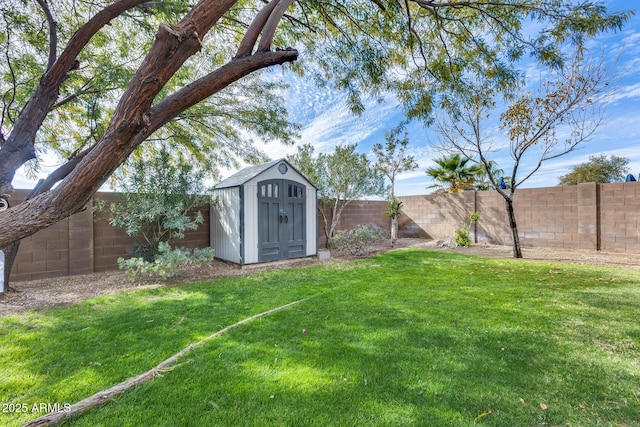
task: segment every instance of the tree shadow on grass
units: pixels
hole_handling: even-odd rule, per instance
[[[33,374],[31,385],[6,387],[2,398],[51,402],[75,401],[144,371],[194,341],[250,315],[324,290],[323,294],[301,304],[242,326],[190,353],[175,370],[73,420],[68,425],[273,425],[318,426],[368,425],[497,426],[607,423],[622,422],[631,425],[640,411],[629,368],[613,364],[605,351],[587,352],[588,339],[567,329],[565,313],[572,313],[588,325],[593,312],[574,312],[575,298],[561,299],[567,292],[551,297],[532,292],[536,287],[524,284],[509,286],[508,275],[479,285],[465,273],[468,266],[490,274],[495,262],[419,251],[400,251],[330,272],[326,266],[234,279],[232,287],[206,285],[146,291],[133,299],[124,296],[108,297],[51,315],[33,315],[29,334],[22,325],[5,357],[16,360],[16,369]],[[527,280],[540,276],[549,268],[541,265]],[[637,349],[630,349],[626,360],[637,358]],[[448,277],[442,263],[443,259],[453,272]],[[436,266],[441,277],[430,277]]]
[[[538,313],[526,304],[521,305],[522,322],[487,303],[474,318],[456,303],[433,311],[419,299],[424,290],[416,290],[417,299],[413,300],[397,290],[390,290],[383,299],[378,287],[361,283],[341,292],[334,292],[250,324],[196,351],[187,362],[161,380],[147,384],[124,396],[107,410],[97,409],[79,419],[76,425],[99,425],[114,417],[130,425],[172,420],[178,425],[276,425],[309,426],[378,425],[455,426],[490,425],[494,426],[575,424],[586,425],[592,422],[632,422],[639,408],[636,402],[612,408],[611,401],[623,399],[634,381],[628,374],[575,348],[563,332],[554,333],[555,326],[547,313]]]
[[[3,373],[3,383],[0,387],[0,402],[19,404],[26,403],[31,410],[33,404],[73,403],[146,371],[187,346],[235,322],[269,308],[266,304],[286,303],[309,292],[308,287],[300,286],[298,290],[277,280],[279,272],[233,279],[218,287],[216,281],[188,286],[147,290],[132,294],[121,294],[102,297],[69,307],[5,317],[1,319],[2,327],[0,362]],[[29,409],[28,413],[4,413],[0,415],[0,425],[18,424],[40,415]],[[265,294],[270,294],[269,302],[265,304]]]

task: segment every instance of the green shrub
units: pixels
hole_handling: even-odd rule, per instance
[[[182,239],[187,231],[198,229],[205,219],[197,208],[210,202],[209,198],[202,195],[205,191],[204,183],[205,173],[186,161],[174,158],[169,151],[163,149],[154,156],[130,160],[126,171],[118,171],[116,175],[119,189],[123,191],[118,197],[119,201],[107,205],[104,201],[95,203],[96,210],[106,213],[111,225],[125,230],[128,235],[136,238],[135,256],[152,263],[159,252],[159,244],[170,239]]]
[[[157,277],[163,280],[167,280],[175,277],[182,271],[189,268],[197,268],[203,264],[210,263],[214,257],[214,248],[195,249],[192,251],[185,248],[177,248],[171,249],[170,245],[166,242],[160,242],[158,246],[158,250],[154,261],[150,262],[141,257],[135,257],[128,259],[119,258],[118,261],[119,268],[125,271],[126,276],[131,280],[135,280],[141,277]]]
[[[388,202],[386,213],[387,216],[392,219],[397,218],[399,218],[401,214],[402,204],[403,202],[399,201],[394,198]]]
[[[362,256],[369,250],[370,246],[380,242],[388,237],[388,235],[386,231],[378,227],[366,224],[364,225],[360,224],[349,231],[340,231],[332,238],[330,246],[333,249],[340,251],[346,251],[355,256]]]
[[[455,230],[454,236],[453,240],[457,246],[470,247],[472,243],[470,236],[470,230],[471,224],[477,222],[479,218],[479,213],[475,212],[468,215],[469,219],[469,223],[464,223],[462,228],[459,228]]]
[[[470,247],[471,245],[471,241],[469,231],[469,229],[465,227],[463,228],[456,229],[454,237],[454,242],[455,242],[457,246]]]

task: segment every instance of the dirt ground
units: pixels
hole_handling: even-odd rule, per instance
[[[121,271],[116,271],[12,283],[14,290],[0,296],[0,316],[55,306],[69,305],[97,296],[120,292],[165,286],[173,286],[194,281],[237,275],[242,275],[264,270],[315,264],[321,262],[339,262],[353,257],[342,254],[332,254],[328,261],[320,261],[314,258],[295,260],[241,267],[218,261],[214,261],[210,266],[206,266],[186,273],[177,280],[168,284],[155,281],[136,283],[129,281]],[[580,264],[610,266],[640,269],[640,254],[629,254],[587,251],[545,248],[523,248],[523,256],[525,260],[539,260]],[[468,248],[459,247],[454,249],[444,248],[437,249],[487,257],[512,258],[512,250],[510,246],[487,245],[478,244]],[[437,248],[436,241],[419,239],[399,239],[394,248],[414,247]],[[390,240],[372,249],[371,254],[395,249],[391,246]]]

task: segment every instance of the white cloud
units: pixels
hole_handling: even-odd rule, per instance
[[[606,97],[606,101],[610,103],[614,103],[624,99],[635,98],[640,97],[640,81],[635,83],[631,84],[617,88],[616,90]]]
[[[416,178],[425,178],[426,176],[425,168],[418,168],[418,169],[400,174],[396,177],[396,182],[403,181],[407,181],[412,180]]]
[[[358,144],[387,125],[384,119],[394,113],[397,107],[395,102],[391,99],[386,100],[379,105],[376,100],[367,100],[365,104],[367,108],[362,116],[356,116],[349,109],[345,100],[341,100],[327,106],[322,113],[315,117],[302,129],[300,142],[312,144],[318,152],[332,151],[336,145],[349,144]]]

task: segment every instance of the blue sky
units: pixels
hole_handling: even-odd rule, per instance
[[[605,60],[610,66],[617,58],[617,64],[611,68],[614,84],[614,92],[609,95],[603,121],[592,138],[575,151],[557,159],[546,162],[538,172],[523,184],[521,188],[556,186],[560,176],[569,172],[572,167],[588,160],[590,155],[602,154],[622,156],[630,159],[630,172],[637,176],[640,172],[640,16],[636,15],[629,20],[622,31],[606,33],[590,42],[589,49],[598,59],[604,52]],[[363,115],[358,117],[352,115],[346,106],[345,95],[327,88],[318,89],[301,79],[291,77],[288,82],[291,86],[288,95],[288,107],[293,120],[302,124],[300,143],[311,143],[318,152],[331,152],[337,144],[357,143],[360,151],[369,154],[373,143],[384,142],[385,133],[395,127],[403,118],[402,110],[390,96],[381,104],[371,101]],[[396,182],[396,194],[401,195],[427,194],[433,191],[425,170],[434,164],[433,159],[443,155],[433,147],[440,137],[435,132],[419,123],[411,123],[407,128],[410,140],[409,154],[414,156],[420,166],[417,170],[400,175]],[[640,6],[640,0],[618,0],[606,2],[611,10],[627,9]],[[274,159],[296,151],[296,147],[278,147],[271,145],[263,147]],[[508,152],[497,152],[494,158],[505,172],[511,170],[513,163]],[[530,64],[524,63],[528,81],[537,82],[543,72]],[[500,145],[508,142],[502,133],[494,127],[489,136]],[[525,158],[523,170],[529,165]],[[224,176],[228,175],[232,171],[225,171]]]
[[[579,149],[565,156],[546,163],[522,188],[555,186],[560,176],[567,173],[572,167],[588,160],[590,154],[612,154],[629,158],[631,172],[637,176],[640,172],[640,71],[640,16],[635,15],[625,26],[622,31],[607,33],[590,42],[590,50],[596,57],[604,53],[607,62],[612,63],[617,57],[617,64],[611,71],[614,78],[614,92],[610,95],[603,122],[589,142],[584,143]],[[318,152],[331,152],[337,144],[357,143],[360,151],[369,154],[373,143],[384,142],[384,135],[404,119],[402,109],[390,95],[382,104],[371,100],[362,116],[353,116],[346,107],[346,94],[327,88],[318,89],[307,80],[287,75],[287,83],[291,86],[286,94],[288,107],[292,120],[302,125],[299,144],[311,143]],[[439,137],[435,132],[419,123],[411,123],[407,129],[410,141],[409,152],[418,162],[418,169],[401,175],[396,179],[396,195],[415,195],[431,193],[434,189],[426,188],[432,185],[425,172],[441,154],[434,147]],[[296,147],[286,147],[273,143],[267,144],[257,144],[274,159],[296,152]],[[613,0],[606,3],[612,11],[640,7],[640,0]],[[507,152],[496,152],[494,159],[503,170],[509,171],[513,164]],[[14,181],[15,188],[30,188],[35,184],[20,170]],[[528,78],[536,82],[540,77],[541,71],[530,64],[524,63]],[[39,176],[43,176],[58,162],[45,158],[42,163],[44,167]],[[507,140],[495,127],[489,136],[499,144]],[[235,170],[223,170],[222,179],[232,174]],[[282,78],[282,70],[272,70]]]

